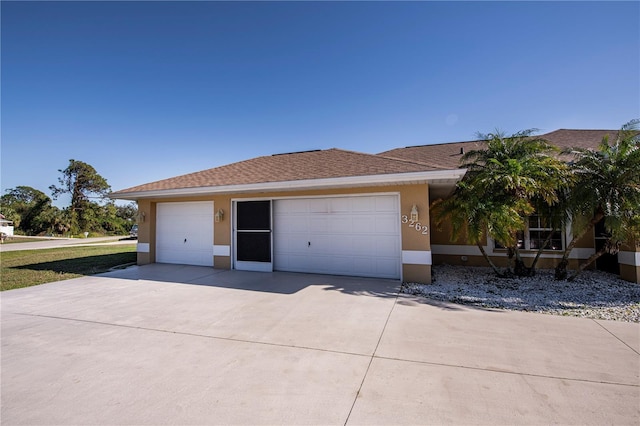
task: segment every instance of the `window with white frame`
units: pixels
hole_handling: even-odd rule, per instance
[[[532,250],[538,250],[544,244],[551,233],[551,237],[544,250],[554,250],[559,251],[563,250],[563,236],[561,231],[555,230],[547,224],[544,217],[536,215],[528,216],[526,223],[528,229],[517,232],[517,246],[519,249]],[[495,240],[495,248],[506,248]]]

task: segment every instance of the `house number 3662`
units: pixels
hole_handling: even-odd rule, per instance
[[[415,229],[415,231],[419,232],[423,235],[428,235],[428,226],[426,225],[420,225],[422,224],[411,219],[406,215],[402,215],[401,220],[403,224],[408,224],[409,227]]]

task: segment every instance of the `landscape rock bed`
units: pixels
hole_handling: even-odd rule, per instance
[[[640,285],[622,280],[615,275],[599,271],[584,271],[574,282],[554,280],[553,270],[538,270],[535,277],[509,278],[498,278],[490,268],[441,265],[433,267],[433,283],[427,285],[411,283],[403,283],[402,293],[424,296],[431,299],[481,307],[537,312],[558,315],[631,322],[640,322]]]

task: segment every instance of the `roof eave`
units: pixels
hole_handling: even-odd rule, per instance
[[[451,170],[443,170],[390,174],[380,174],[364,176],[359,176],[319,179],[271,182],[235,185],[212,186],[128,192],[121,194],[117,192],[109,194],[109,197],[114,199],[131,200],[159,198],[185,197],[222,194],[231,194],[276,191],[289,191],[311,189],[321,189],[349,187],[399,184],[449,182],[456,182],[463,176],[467,169],[453,169]]]

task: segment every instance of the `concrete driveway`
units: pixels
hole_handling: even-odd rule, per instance
[[[543,424],[637,424],[640,420],[640,325],[536,314],[476,309],[397,295],[398,281],[285,273],[254,273],[185,266],[151,265],[95,276],[2,292],[2,372],[1,380],[2,424]]]

